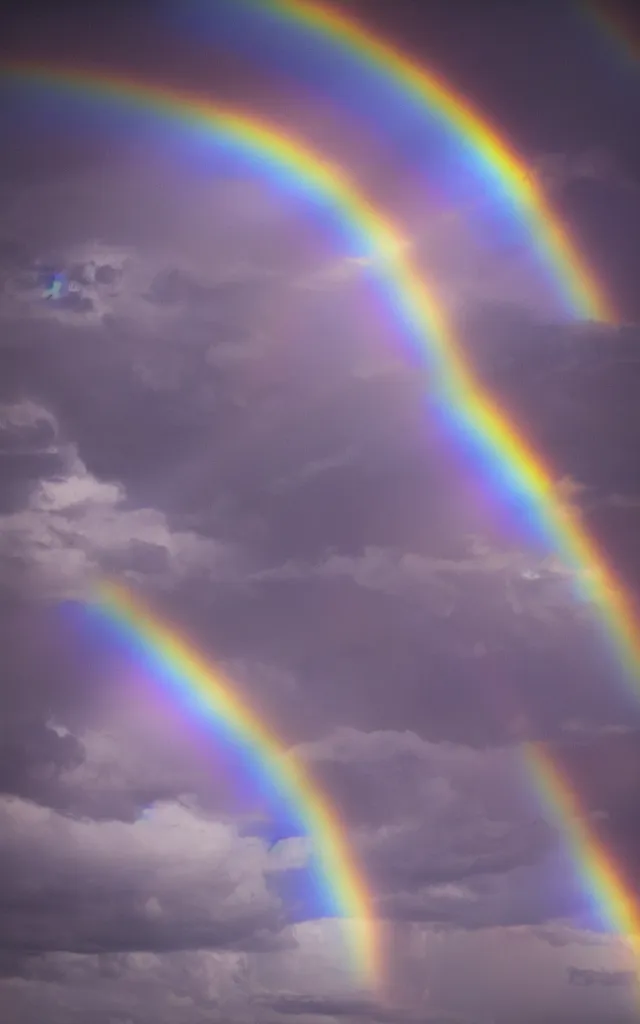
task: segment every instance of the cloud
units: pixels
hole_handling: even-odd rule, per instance
[[[456,745],[428,743],[413,733],[364,733],[343,728],[324,739],[298,746],[294,752],[305,760],[344,819],[350,822],[349,834],[378,897],[379,912],[391,919],[449,921],[475,928],[488,924],[546,920],[581,907],[580,889],[565,883],[554,835],[524,798],[517,750],[476,751]],[[188,814],[211,816],[247,838],[262,836],[274,843],[263,869],[270,876],[306,868],[311,847],[305,837],[290,837],[249,793],[245,798],[234,779],[234,764],[228,765],[205,729],[202,733],[177,709],[131,687],[117,690],[112,701],[101,709],[102,730],[80,732],[77,738],[60,726],[50,727],[54,740],[71,745],[44,789],[21,783],[16,792],[42,794],[63,811],[107,822],[114,819],[134,827],[176,802]]]
[[[117,309],[126,293],[127,282],[139,272],[138,261],[132,248],[107,245],[97,240],[67,248],[64,252],[54,251],[47,257],[30,260],[27,266],[22,266],[6,277],[0,309],[0,316],[9,319],[18,317],[62,324],[71,329],[101,324],[103,317]],[[65,272],[69,290],[57,300],[44,300],[43,277],[52,270]]]
[[[538,920],[539,913],[554,917],[569,891],[563,897],[549,857],[555,846],[552,830],[540,818],[533,803],[523,799],[524,778],[517,748],[477,750],[452,744],[428,743],[413,733],[378,732],[369,734],[342,728],[325,739],[298,747],[296,752],[307,761],[345,817],[354,823],[354,839],[368,874],[374,880],[383,914],[410,920],[456,920],[469,926],[506,921],[505,912],[514,915],[510,920]],[[550,895],[541,898],[546,885]]]
[[[419,1005],[419,978],[428,990],[427,1007],[479,1021],[524,1021],[528,1024],[588,1020],[594,1024],[609,1018],[632,1022],[635,1011],[635,994],[627,988],[592,989],[568,985],[568,966],[578,964],[585,969],[605,966],[612,971],[633,968],[633,953],[620,938],[558,923],[545,929],[548,935],[558,936],[560,944],[550,944],[537,927],[520,926],[485,928],[473,931],[460,928],[423,925],[399,926],[394,934],[395,944],[389,955],[404,971],[406,991],[411,991],[414,1005]]]
[[[82,954],[56,952],[4,962],[8,972],[0,980],[0,996],[5,1012],[20,1011],[20,1020],[35,1024],[45,1018],[53,1024],[66,1024],[71,1019],[91,1019],[103,1024],[131,1022],[135,1024],[200,1024],[204,1020],[250,1020],[260,1024],[281,1024],[294,1018],[305,1024],[321,1020],[335,1024],[361,1020],[439,1024],[485,1024],[489,1021],[523,1020],[526,1024],[542,1024],[546,1021],[587,1021],[600,1024],[615,1012],[617,1020],[632,1022],[635,1010],[625,986],[601,988],[567,984],[567,967],[574,961],[585,965],[600,961],[613,971],[624,962],[615,938],[574,931],[565,952],[549,946],[528,929],[489,930],[472,935],[415,928],[394,932],[390,954],[404,965],[406,986],[403,1000],[380,1003],[344,986],[323,986],[322,943],[314,943],[309,933],[306,957],[300,955],[306,940],[299,929],[292,973],[288,951],[258,952],[193,950],[178,952],[155,951]],[[303,967],[316,962],[316,983]],[[523,1013],[522,995],[527,999],[527,1014]],[[423,992],[428,979],[431,994]]]
[[[318,1015],[328,1017],[340,1017],[344,1016],[377,1020],[382,1019],[395,1019],[384,1012],[380,1004],[370,1001],[351,999],[334,999],[328,998],[320,999],[313,997],[282,993],[268,997],[268,1004],[274,1011],[287,1015],[298,1014]]]
[[[83,744],[67,732],[61,734],[51,723],[45,723],[32,714],[16,714],[7,701],[3,723],[0,729],[0,791],[38,800],[48,804],[56,802],[60,775],[77,769],[84,759]]]
[[[254,999],[254,1006],[264,1005],[286,1018],[293,1015],[302,1020],[307,1016],[313,1019],[317,1017],[351,1021],[366,1020],[380,1021],[390,1024],[397,1022],[406,1022],[410,1024],[463,1024],[472,1024],[471,1018],[462,1018],[427,1009],[417,1011],[394,1006],[384,1002],[359,998],[345,998],[304,996],[283,992]]]
[[[577,618],[585,615],[585,608],[578,603],[570,583],[576,574],[553,555],[537,558],[523,550],[498,550],[478,537],[470,537],[468,553],[457,558],[436,557],[413,552],[370,546],[358,555],[330,554],[315,566],[290,562],[278,567],[262,571],[253,578],[262,581],[307,579],[348,581],[360,588],[412,600],[436,617],[447,618],[459,608],[459,589],[463,579],[466,587],[473,586],[474,577],[485,586],[485,600],[503,611],[506,603],[515,615],[525,614],[551,626],[560,610]]]
[[[100,480],[88,470],[73,445],[60,443],[56,450],[60,463],[56,475],[38,480],[31,489],[25,509],[0,517],[0,559],[4,567],[4,587],[20,591],[26,587],[30,593],[56,599],[83,596],[97,574],[117,573],[132,582],[147,580],[160,587],[188,575],[228,576],[235,557],[227,547],[188,531],[173,531],[165,515],[155,509],[131,507],[124,487],[118,482]],[[13,420],[23,427],[33,425],[36,405],[30,402],[11,407]],[[39,422],[55,428],[53,416],[43,409]]]
[[[467,555],[456,559],[439,558],[416,553],[369,547],[361,555],[347,556],[330,554],[323,563],[315,567],[288,565],[268,573],[274,578],[292,577],[295,573],[314,572],[319,575],[352,577],[361,586],[395,591],[402,587],[402,578],[406,577],[409,587],[411,578],[415,578],[419,581],[437,573],[461,575],[497,572],[524,574],[536,570],[532,563],[535,557],[517,549],[496,549],[481,537],[467,537]],[[539,569],[551,575],[570,576],[570,570],[562,565],[559,559],[552,555],[538,561]]]
[[[18,451],[25,450],[37,450],[41,447],[48,451],[57,439],[58,429],[54,416],[36,402],[26,399],[19,402],[0,404],[0,436],[7,447],[15,445]]]
[[[545,191],[551,194],[562,194],[572,183],[582,181],[591,181],[611,184],[628,191],[637,191],[638,183],[622,166],[619,159],[613,151],[604,147],[592,147],[581,151],[548,153],[537,157],[531,162],[532,174]]]
[[[65,950],[78,952],[233,947],[279,944],[277,933],[283,925],[281,905],[264,881],[267,858],[264,844],[252,838],[240,839],[232,827],[205,817],[177,804],[156,805],[145,817],[134,822],[74,820],[20,799],[0,800],[2,824],[1,857],[8,885],[1,891],[6,949],[18,950]],[[65,907],[64,918],[59,915],[60,905]]]
[[[585,722],[578,719],[571,719],[564,723],[562,727],[563,732],[570,736],[574,736],[580,738],[595,739],[610,736],[622,736],[636,732],[635,726],[618,723],[606,723],[598,725],[597,723]]]
[[[604,969],[586,969],[569,966],[567,970],[569,985],[590,986],[596,985],[608,987],[633,986],[637,981],[637,971],[615,971]]]
[[[341,469],[351,466],[357,457],[358,452],[354,445],[324,457],[312,460],[300,468],[296,473],[276,479],[270,487],[275,493],[281,493],[288,490],[294,490],[334,469]]]
[[[100,1024],[146,1024],[151,1020],[165,1024],[193,1024],[225,1014],[232,1019],[242,1019],[249,1005],[247,986],[249,972],[246,955],[240,953],[196,951],[181,953],[102,953],[95,955],[52,953],[23,960],[21,972],[5,983],[2,992],[3,1006],[20,1008],[21,1019],[34,1024],[45,1017],[54,1024],[65,1024],[70,1019],[89,1017]]]
[[[602,493],[568,475],[566,475],[557,482],[556,493],[563,506],[570,508],[574,515],[581,516],[585,513],[607,506],[625,511],[633,511],[640,508],[640,496],[633,494],[612,493],[608,494]]]
[[[605,501],[611,506],[616,508],[628,510],[636,510],[640,508],[640,496],[636,495],[628,495],[613,493]]]

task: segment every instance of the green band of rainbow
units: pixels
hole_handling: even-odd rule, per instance
[[[465,365],[452,330],[436,300],[410,262],[398,233],[367,201],[340,171],[281,133],[249,117],[222,108],[201,97],[128,77],[24,63],[5,67],[15,78],[52,88],[56,86],[137,107],[206,129],[212,136],[237,145],[239,151],[259,156],[265,165],[282,166],[300,178],[321,203],[331,206],[361,239],[366,252],[378,253],[379,274],[385,292],[392,296],[397,319],[438,371],[442,392],[465,432],[496,462],[539,515],[550,541],[576,575],[585,594],[597,609],[616,656],[636,693],[640,683],[640,643],[630,602],[576,516],[558,500],[551,475],[482,390]],[[579,806],[563,798],[572,791],[550,760],[529,755],[526,765],[583,867],[590,885],[604,905],[600,908],[622,935],[627,935],[636,918],[623,909],[624,898],[614,899],[616,886],[624,894],[624,883],[618,879],[585,821],[579,826],[566,820]],[[338,825],[318,811],[317,836],[332,835],[333,848],[324,850],[327,865],[335,864],[337,886],[341,886],[348,915],[365,922],[357,946],[366,977],[378,979],[381,967],[370,907],[356,869],[351,867]],[[142,612],[127,609],[125,616],[142,617],[141,631],[148,626],[150,643],[167,643],[167,657],[175,657],[187,678],[207,692],[211,671],[191,660],[189,648],[171,647],[169,631],[145,621]],[[321,797],[303,786],[290,790],[293,799],[316,801],[322,808]],[[265,757],[277,759],[279,751],[268,745],[265,738]],[[600,876],[598,863],[607,875],[608,891]],[[633,894],[627,892],[627,906],[635,906]],[[259,723],[252,721],[250,728],[259,729]]]

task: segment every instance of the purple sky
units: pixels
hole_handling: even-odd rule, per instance
[[[523,783],[517,737],[523,716],[537,738],[553,744],[594,825],[633,882],[640,880],[640,712],[594,627],[596,615],[552,550],[542,550],[428,403],[432,384],[381,302],[372,277],[303,205],[254,168],[221,158],[168,128],[13,93],[0,112],[0,405],[0,1001],[11,1023],[91,1024],[348,1024],[365,1020],[471,1024],[626,1024],[638,1018],[632,954],[603,928],[549,817]],[[640,77],[624,67],[575,10],[456,2],[356,6],[375,26],[451,76],[527,156],[622,311],[622,326],[568,324],[524,243],[480,231],[467,209],[434,197],[429,163],[419,170],[391,140],[354,127],[346,106],[292,84],[283,65],[215,47],[215,9],[210,36],[176,32],[170,6],[131,5],[127,13],[69,3],[15,10],[7,20],[3,53],[40,54],[143,71],[273,115],[334,152],[405,226],[415,260],[439,288],[474,367],[548,463],[633,594],[640,583],[640,355],[638,330]],[[364,868],[383,929],[391,994],[386,1004],[359,990],[336,922],[325,918],[306,870],[312,848],[304,836],[277,837],[285,826],[232,769],[214,733],[115,651],[75,604],[101,572],[132,584],[224,667],[241,693],[307,765],[341,816]],[[60,302],[42,299],[44,270],[61,269],[75,288]]]

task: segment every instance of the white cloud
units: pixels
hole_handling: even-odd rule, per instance
[[[11,403],[0,403],[0,431],[27,431],[31,428],[45,425],[53,436],[57,436],[57,426],[54,416],[37,403],[29,399],[25,399],[20,401]]]
[[[59,456],[58,435],[58,428],[55,418],[39,404],[28,399],[10,403],[0,403],[0,457],[7,456],[14,458],[22,456]]]
[[[19,588],[26,586],[44,596],[54,598],[83,596],[97,574],[115,572],[134,582],[146,579],[160,587],[192,574],[228,580],[235,572],[235,553],[227,546],[193,532],[172,529],[165,515],[154,508],[131,508],[124,487],[118,482],[101,480],[91,473],[78,455],[74,446],[59,444],[60,470],[55,477],[40,480],[31,490],[26,509],[0,517],[0,559],[3,563],[5,583]],[[18,413],[23,423],[33,419],[36,407],[18,406]],[[49,413],[43,413],[57,435],[57,426]]]
[[[233,827],[175,803],[156,805],[148,814],[134,822],[76,820],[19,799],[0,800],[2,861],[10,864],[10,905],[4,915],[18,948],[26,935],[37,935],[46,948],[76,949],[100,947],[125,950],[132,942],[153,947],[188,948],[198,943],[224,946],[253,936],[256,929],[279,924],[280,903],[266,885],[267,854],[263,843],[253,838],[240,838]],[[63,920],[56,911],[62,900],[67,905]]]
[[[521,550],[500,550],[492,548],[477,537],[469,537],[467,554],[457,558],[444,558],[387,548],[369,546],[359,555],[328,554],[321,562],[311,565],[290,561],[254,574],[256,581],[283,580],[347,580],[361,588],[411,599],[423,605],[431,614],[444,618],[450,616],[459,606],[461,577],[467,588],[475,582],[483,587],[483,602],[503,612],[507,603],[515,614],[526,613],[550,624],[557,609],[568,610],[578,617],[587,613],[584,604],[577,601],[574,586],[576,573],[554,556],[540,557]]]

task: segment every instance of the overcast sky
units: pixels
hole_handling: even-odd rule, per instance
[[[598,615],[558,552],[534,537],[529,509],[517,513],[429,400],[434,386],[365,261],[279,178],[165,122],[11,86],[0,109],[0,722],[0,1002],[10,1024],[209,1024],[215,1022],[352,1024],[363,1020],[471,1024],[625,1024],[637,1019],[636,963],[626,943],[608,930],[549,812],[527,783],[519,740],[524,732],[548,744],[633,891],[640,883],[640,709],[598,627]],[[621,325],[571,323],[558,285],[535,257],[524,223],[505,215],[505,200],[424,120],[424,147],[413,114],[403,123],[367,100],[357,74],[332,75],[331,52],[306,67],[295,39],[251,33],[246,3],[236,8],[132,4],[126,11],[64,3],[16,8],[5,23],[3,54],[43,56],[145,73],[273,118],[343,164],[400,226],[417,266],[432,280],[477,372],[534,447],[634,598],[640,583],[640,340],[637,277],[640,266],[640,76],[578,7],[486,3],[352,4],[372,26],[451,78],[525,156],[619,309]],[[386,994],[363,991],[338,921],[326,917],[309,866],[314,841],[282,820],[214,729],[123,653],[82,607],[94,581],[106,573],[137,590],[226,672],[238,692],[306,766],[342,819],[379,918],[388,984]],[[43,298],[50,273],[62,273],[62,298]]]

